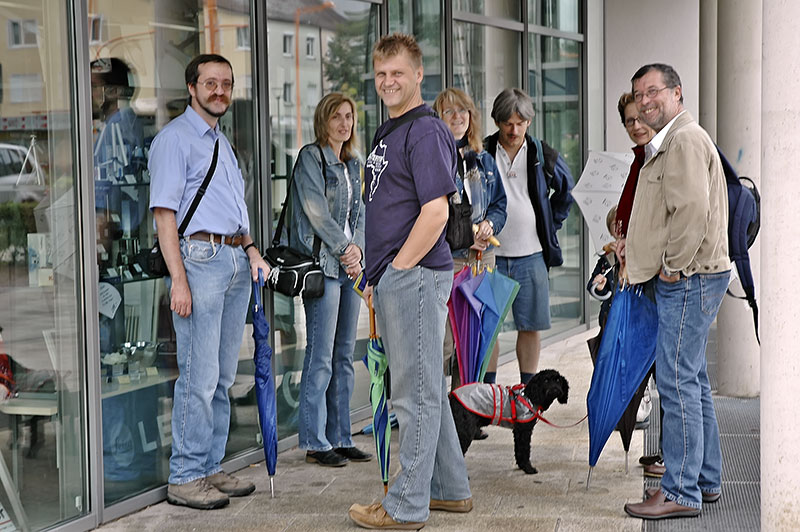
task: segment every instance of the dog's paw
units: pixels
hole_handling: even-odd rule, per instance
[[[521,467],[521,469],[527,474],[537,474],[538,470],[530,464]]]

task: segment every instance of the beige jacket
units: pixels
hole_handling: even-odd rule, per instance
[[[718,152],[708,135],[686,111],[675,120],[656,154],[642,166],[636,190],[626,243],[627,275],[631,283],[642,283],[656,276],[664,265],[670,271],[680,271],[687,277],[697,273],[719,273],[730,269],[727,234],[728,220],[728,204],[726,183]]]

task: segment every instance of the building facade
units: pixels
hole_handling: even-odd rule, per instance
[[[313,139],[313,111],[321,96],[333,90],[349,93],[357,103],[357,131],[361,154],[366,153],[373,134],[385,114],[372,86],[371,48],[380,36],[397,30],[416,35],[424,54],[423,98],[430,104],[441,89],[456,86],[471,94],[481,112],[485,135],[496,131],[489,114],[494,97],[505,87],[519,87],[534,98],[536,117],[530,131],[560,151],[577,179],[590,149],[625,151],[629,148],[614,107],[637,65],[654,61],[673,62],[683,77],[688,108],[697,116],[701,77],[700,0],[680,0],[669,5],[646,3],[665,27],[648,35],[647,46],[633,46],[625,35],[642,36],[640,3],[618,0],[220,0],[7,0],[0,2],[0,379],[14,396],[0,403],[0,514],[18,528],[86,530],[164,498],[171,441],[172,390],[177,373],[168,295],[163,279],[147,277],[141,262],[154,241],[147,162],[152,137],[187,106],[184,67],[198,53],[220,53],[232,62],[235,81],[231,109],[219,122],[235,149],[244,178],[253,237],[263,250],[271,239],[298,149]],[[550,271],[552,328],[544,337],[547,342],[587,329],[598,309],[585,298],[583,287],[592,255],[579,210],[574,208],[559,234],[565,264]],[[298,395],[305,345],[303,301],[270,295],[280,448],[296,445]],[[231,469],[262,460],[253,390],[252,329],[245,327],[236,382],[231,390],[232,416],[226,459]],[[351,404],[355,419],[367,413],[369,377],[364,367],[356,362],[356,385]],[[356,355],[366,351],[369,322],[364,308],[359,321]],[[687,38],[675,44],[668,29],[680,28]]]

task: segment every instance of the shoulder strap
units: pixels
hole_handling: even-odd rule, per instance
[[[299,158],[299,153],[298,158],[293,168],[291,176],[287,185],[287,191],[273,237],[272,242],[273,247],[280,245],[280,235],[282,234],[285,221],[286,212],[290,196],[291,188],[294,181],[294,176]],[[315,144],[320,154],[321,166],[325,186],[327,189],[327,167],[322,148],[319,144]],[[312,256],[316,259],[318,259],[321,246],[321,241],[319,237],[315,235],[312,252]]]
[[[218,159],[219,143],[219,138],[215,142],[211,163],[203,182],[195,195],[192,203],[178,229],[178,235],[182,238],[184,233],[200,202],[203,197],[216,169]]]
[[[399,127],[404,124],[422,117],[429,116],[437,116],[434,112],[426,110],[421,110],[416,112],[407,114],[397,120],[382,134],[374,138],[372,144],[372,150],[384,138],[386,137]]]

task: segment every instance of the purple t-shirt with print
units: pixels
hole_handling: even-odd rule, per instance
[[[375,286],[408,237],[423,205],[441,196],[448,196],[456,191],[454,180],[456,173],[456,147],[452,134],[443,122],[434,116],[423,116],[399,126],[379,141],[367,159],[365,167],[366,241],[366,275],[369,282]],[[417,265],[436,270],[451,270],[453,266],[452,256],[443,230],[436,243]],[[376,140],[402,116],[382,123],[376,134]],[[422,105],[407,112],[432,111],[427,105]]]

